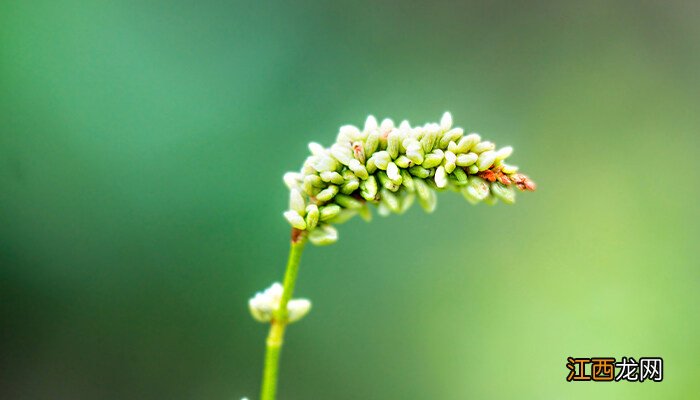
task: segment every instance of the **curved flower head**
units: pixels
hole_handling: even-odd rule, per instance
[[[512,147],[497,148],[493,142],[483,141],[477,133],[465,134],[463,128],[453,127],[452,115],[447,111],[439,122],[413,127],[405,120],[397,127],[391,119],[385,119],[380,123],[370,114],[363,129],[350,125],[341,127],[334,144],[327,148],[317,143],[309,143],[310,156],[305,160],[300,172],[287,172],[283,180],[290,190],[289,209],[283,214],[293,228],[295,239],[307,234],[313,244],[322,245],[334,243],[339,235],[333,226],[358,215],[368,220],[371,216],[370,205],[376,205],[380,215],[405,212],[416,200],[426,212],[433,212],[436,206],[436,192],[447,190],[459,192],[471,203],[485,202],[492,205],[499,200],[510,205],[515,201],[515,188],[525,192],[535,190],[535,183],[525,175],[518,173],[518,168],[504,162],[513,152]]]

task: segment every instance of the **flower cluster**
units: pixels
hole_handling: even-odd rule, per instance
[[[313,142],[308,145],[311,154],[304,163],[300,172],[287,172],[283,178],[290,191],[289,210],[283,214],[299,234],[307,232],[310,242],[319,245],[331,244],[337,240],[338,234],[331,224],[342,223],[357,214],[368,220],[371,216],[368,204],[376,204],[380,215],[405,212],[416,200],[429,213],[436,207],[436,191],[449,189],[461,192],[470,203],[486,202],[493,205],[498,199],[506,203],[513,203],[515,196],[514,186],[521,190],[535,190],[535,185],[527,176],[517,173],[518,168],[504,162],[512,153],[512,147],[497,149],[494,143],[483,140],[475,133],[464,135],[463,128],[453,127],[451,114],[446,112],[439,123],[430,123],[412,128],[406,120],[395,126],[391,119],[384,119],[380,125],[373,116],[368,116],[363,130],[351,125],[341,127],[335,143],[329,148]]]
[[[265,323],[271,321],[275,313],[279,308],[281,299],[283,292],[283,287],[280,283],[276,282],[262,292],[255,293],[257,294],[249,300],[249,308],[252,315],[257,321]],[[288,322],[296,322],[305,316],[309,311],[311,307],[311,302],[307,299],[290,299],[287,304],[288,316]]]

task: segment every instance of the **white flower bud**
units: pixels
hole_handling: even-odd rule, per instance
[[[435,146],[437,140],[438,130],[428,130],[425,134],[420,141],[423,152],[426,154],[432,151]]]
[[[415,164],[419,165],[423,163],[424,159],[424,152],[422,146],[416,142],[413,142],[407,147],[406,152],[406,156]]]
[[[438,188],[442,188],[446,187],[447,183],[447,178],[445,169],[443,166],[439,166],[436,171],[434,179],[435,183]]]
[[[297,188],[300,186],[301,182],[301,174],[294,172],[288,172],[284,174],[283,179],[286,186],[290,189]]]
[[[363,203],[353,197],[346,195],[342,194],[338,194],[335,198],[335,202],[339,205],[344,208],[351,209],[358,209],[362,207]]]
[[[454,153],[450,151],[446,151],[444,154],[444,155],[446,162],[452,163],[456,163],[457,156]]]
[[[316,195],[316,199],[319,201],[323,202],[327,202],[331,200],[339,191],[339,190],[338,186],[334,185],[329,185],[327,188],[321,191]]]
[[[318,143],[314,142],[309,142],[308,147],[310,151],[313,155],[322,155],[326,154],[326,151],[324,147]]]
[[[409,172],[414,176],[425,179],[429,177],[431,173],[429,172],[431,171],[421,166],[414,166],[409,168]]]
[[[314,204],[311,204],[306,207],[306,215],[305,220],[308,230],[313,230],[316,226],[318,222],[320,214],[318,206]]]
[[[435,192],[429,189],[426,197],[418,196],[418,201],[420,205],[424,210],[425,212],[430,213],[434,212],[437,204],[437,198]]]
[[[396,183],[401,183],[401,175],[400,175],[398,166],[393,162],[389,162],[386,169],[387,175],[389,179]]]
[[[292,299],[287,303],[288,315],[288,319],[290,323],[298,321],[306,315],[310,311],[311,307],[311,302],[307,299]]]
[[[475,133],[472,133],[462,138],[461,138],[457,144],[457,153],[465,153],[472,149],[473,147],[481,141],[481,136]]]
[[[469,201],[475,203],[484,200],[489,194],[489,187],[488,183],[484,180],[478,177],[471,177],[468,183],[462,190],[462,192]]]
[[[333,183],[337,185],[343,184],[344,180],[340,173],[339,173],[335,171],[325,171],[320,173],[320,177],[323,182],[327,182]]]
[[[336,242],[338,238],[337,230],[330,225],[326,224],[319,226],[314,230],[309,233],[309,239],[313,244],[321,246],[325,245],[329,245]]]
[[[415,190],[415,185],[413,181],[413,179],[411,175],[408,171],[404,170],[401,170],[401,177],[402,185],[410,192],[416,191]]]
[[[370,176],[367,180],[361,182],[360,185],[361,192],[360,193],[362,197],[369,201],[373,201],[377,194],[378,190],[378,187],[375,176]]]
[[[501,199],[504,203],[509,204],[513,204],[515,201],[515,191],[512,186],[506,186],[499,182],[495,182],[491,184],[491,192],[497,197]]]
[[[359,186],[360,182],[357,178],[353,178],[344,182],[340,189],[341,193],[346,194],[350,194],[354,192]]]
[[[393,120],[389,118],[385,118],[381,123],[380,127],[380,131],[383,132],[389,132],[394,128],[394,124]]]
[[[512,146],[508,146],[500,149],[496,152],[496,160],[498,161],[503,160],[507,158],[512,154],[513,150]]]
[[[415,199],[415,194],[411,193],[406,194],[401,200],[401,206],[400,213],[403,213],[407,211],[412,205]]]
[[[328,204],[328,205],[321,207],[319,210],[320,213],[319,218],[322,221],[327,221],[336,217],[341,211],[341,207],[336,204]]]
[[[405,155],[401,155],[394,161],[397,166],[401,168],[409,168],[413,164],[411,160],[407,157]]]
[[[356,127],[352,125],[345,125],[340,128],[338,136],[338,143],[349,143],[354,141],[360,139],[361,135],[360,134],[360,130]]]
[[[389,134],[387,138],[387,147],[386,151],[388,152],[392,159],[398,158],[401,136],[398,130],[394,129]]]
[[[308,184],[315,187],[321,188],[325,186],[320,176],[318,175],[312,174],[314,175],[306,175],[304,178],[304,183]]]
[[[380,133],[375,130],[368,134],[367,138],[364,145],[364,149],[365,157],[369,157],[378,149],[379,143]]]
[[[476,164],[480,172],[488,169],[492,166],[496,159],[496,152],[492,151],[487,151],[480,154],[477,160]]]
[[[352,150],[350,147],[346,146],[336,143],[331,146],[331,153],[334,158],[339,162],[344,165],[349,165],[350,161],[354,159]]]
[[[357,160],[353,159],[349,164],[348,166],[351,170],[358,178],[363,179],[367,179],[369,175],[367,168],[363,165]]]
[[[364,131],[368,133],[377,129],[378,128],[378,124],[376,119],[373,115],[369,115],[366,120],[364,127]]]
[[[461,168],[457,168],[453,171],[453,175],[456,180],[458,185],[463,185],[467,183],[468,182],[468,178],[466,172]]]
[[[444,134],[442,138],[440,139],[439,143],[439,147],[442,148],[446,148],[451,141],[457,141],[462,137],[463,133],[463,129],[461,128],[454,128]]]
[[[457,144],[453,141],[450,141],[446,149],[456,154],[458,154],[459,153]]]
[[[430,153],[426,155],[421,167],[429,169],[437,166],[441,164],[443,160],[444,156],[443,150],[439,149],[435,149]]]
[[[495,144],[491,142],[487,141],[485,141],[477,144],[473,147],[472,151],[476,153],[482,153],[488,151],[494,150],[495,148]]]
[[[380,182],[382,186],[393,192],[397,192],[400,187],[400,182],[398,183],[389,179],[388,175],[383,171],[379,171],[376,175]]]
[[[391,211],[395,213],[400,212],[401,208],[400,203],[397,197],[390,191],[386,189],[382,189],[380,193],[380,198],[382,203]]]
[[[470,166],[476,162],[479,156],[475,153],[470,152],[470,153],[463,154],[459,154],[456,159],[456,165],[464,167]]]
[[[372,157],[377,168],[381,169],[382,170],[386,170],[391,159],[390,154],[386,151],[379,151],[375,153],[374,153]]]
[[[300,230],[306,230],[306,224],[304,219],[297,211],[289,210],[283,213],[284,216],[293,227]]]
[[[517,172],[519,167],[507,164],[503,163],[505,164],[502,164],[502,172],[506,174],[512,174]]]
[[[456,162],[457,160],[457,156],[452,152],[448,150],[448,151],[445,152],[445,171],[449,174],[451,174],[453,170],[454,171],[457,166]]]
[[[442,117],[440,121],[440,126],[443,131],[447,131],[452,128],[453,120],[452,116],[450,112],[445,112]]]
[[[430,193],[432,193],[429,186],[422,179],[418,178],[414,179],[414,183],[419,200],[426,200],[430,197]]]
[[[356,159],[361,163],[364,164],[366,159],[365,158],[365,154],[363,142],[359,141],[355,141],[352,146],[354,157]]]
[[[447,174],[451,174],[456,168],[456,166],[455,162],[446,160],[444,164],[444,167]]]
[[[332,171],[338,168],[338,162],[332,157],[325,155],[320,155],[316,156],[312,156],[308,158],[309,163],[315,170],[319,172],[328,171]]]
[[[377,171],[377,167],[375,163],[373,158],[369,158],[371,159],[368,159],[365,166],[368,173],[369,174],[373,174]]]
[[[290,193],[289,206],[290,209],[295,211],[301,215],[305,215],[305,209],[306,205],[303,197],[300,191],[296,189],[290,189]]]
[[[275,282],[268,288],[261,292],[256,293],[249,301],[249,308],[252,315],[255,319],[261,322],[270,322],[280,307],[281,300],[284,289],[280,283]],[[290,299],[287,304],[287,316],[290,323],[298,320],[308,313],[311,305],[309,300],[305,299]]]

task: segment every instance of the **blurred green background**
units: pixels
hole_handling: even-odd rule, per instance
[[[459,125],[516,150],[512,160],[540,184],[537,193],[521,195],[516,206],[470,206],[458,195],[441,194],[437,211],[428,217],[417,207],[406,216],[375,220],[370,226],[358,219],[340,227],[340,243],[327,248],[308,247],[303,259],[297,294],[315,301],[312,314],[289,330],[282,360],[281,399],[690,399],[700,394],[700,321],[698,148],[700,144],[700,4],[688,1],[494,2],[474,3],[385,1],[337,3],[194,1],[144,2],[58,1],[3,1],[0,7],[0,397],[9,399],[257,399],[266,328],[249,318],[246,299],[282,276],[288,248],[288,225],[281,215],[288,201],[281,175],[302,165],[308,140],[331,144],[340,124],[362,124],[368,113],[418,123],[437,120],[448,109]],[[666,363],[663,383],[566,383],[566,356],[662,356]]]

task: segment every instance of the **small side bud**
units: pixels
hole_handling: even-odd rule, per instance
[[[306,314],[307,315],[311,308],[311,302],[307,299],[292,299],[287,303],[288,317],[288,321],[291,323],[296,322],[303,318]]]

